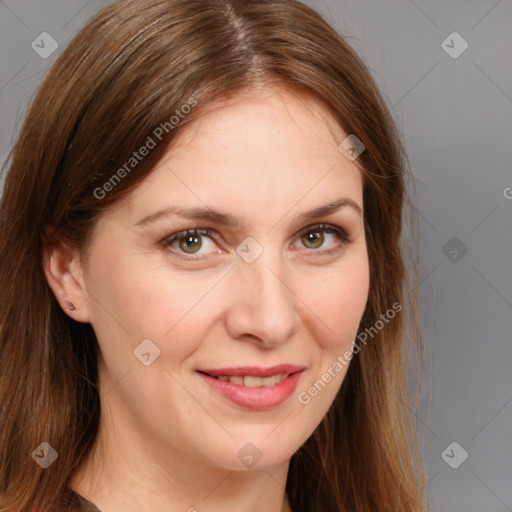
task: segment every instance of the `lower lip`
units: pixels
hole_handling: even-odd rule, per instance
[[[260,410],[269,409],[277,406],[289,397],[295,390],[303,371],[300,371],[290,375],[285,379],[279,383],[271,386],[246,387],[242,385],[237,385],[227,381],[222,381],[198,372],[201,378],[215,391],[235,404],[241,407],[254,410]]]

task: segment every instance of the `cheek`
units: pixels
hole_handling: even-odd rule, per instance
[[[338,267],[332,269],[328,276],[317,282],[316,287],[311,284],[315,281],[313,276],[306,276],[302,281],[299,295],[310,310],[309,316],[310,328],[315,330],[317,342],[330,354],[346,348],[356,336],[360,321],[365,309],[368,297],[369,287],[369,269],[366,257],[361,256],[353,261],[347,261]]]
[[[92,323],[103,350],[113,354],[119,359],[119,353],[125,353],[130,362],[133,357],[133,351],[144,339],[150,339],[158,348],[162,355],[169,355],[169,361],[179,363],[197,348],[198,340],[205,338],[201,334],[201,330],[206,329],[213,312],[211,298],[216,294],[211,292],[220,276],[206,273],[200,276],[170,268],[159,263],[159,267],[147,263],[152,259],[142,254],[119,257],[119,253],[113,254],[106,251],[101,256],[101,264],[93,263],[94,273],[89,274],[87,284],[92,300],[91,304],[94,310]],[[102,345],[101,340],[109,340]],[[206,309],[203,303],[209,303]]]
[[[304,381],[297,394],[297,399],[303,410],[305,424],[313,431],[329,409],[342,384],[353,356],[352,349],[359,325],[367,303],[369,287],[369,272],[368,261],[365,254],[360,254],[358,258],[354,253],[353,258],[344,261],[330,274],[329,278],[323,280],[321,287],[303,286],[304,300],[311,309],[308,318],[315,342],[312,371]]]

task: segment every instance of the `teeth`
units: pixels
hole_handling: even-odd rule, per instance
[[[267,387],[272,386],[281,382],[290,375],[287,373],[280,373],[273,376],[263,378],[254,376],[217,376],[216,379],[227,382],[228,381],[234,384],[243,386],[248,387]]]
[[[257,387],[265,385],[273,385],[275,382],[273,377],[265,378],[265,379],[257,377],[251,376],[244,376],[243,379],[243,385],[246,387]],[[269,384],[264,384],[265,380],[267,383],[270,379],[271,383]]]
[[[271,386],[275,385],[275,376],[272,376],[268,377],[259,379],[261,380],[261,384],[257,384],[255,385],[267,386]],[[245,380],[249,378],[254,379],[254,377],[245,377],[244,380],[244,384],[245,386],[249,386]]]

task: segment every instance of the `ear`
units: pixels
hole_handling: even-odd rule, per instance
[[[43,245],[43,267],[46,277],[48,283],[61,307],[67,315],[78,322],[89,323],[91,322],[88,297],[83,277],[83,269],[80,257],[79,251],[60,241],[51,241],[45,239]],[[68,303],[72,304],[74,309],[69,308]]]

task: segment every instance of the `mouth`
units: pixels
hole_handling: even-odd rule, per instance
[[[236,376],[221,375],[215,376],[201,371],[198,373],[201,373],[215,379],[226,382],[229,382],[236,385],[253,388],[256,387],[269,387],[278,384],[290,376],[290,373],[280,373],[267,377],[260,377],[252,375]]]
[[[246,409],[261,410],[276,407],[290,396],[296,388],[305,367],[294,365],[280,365],[269,368],[246,367],[200,370],[196,370],[200,377],[208,384],[211,389],[233,404]]]

